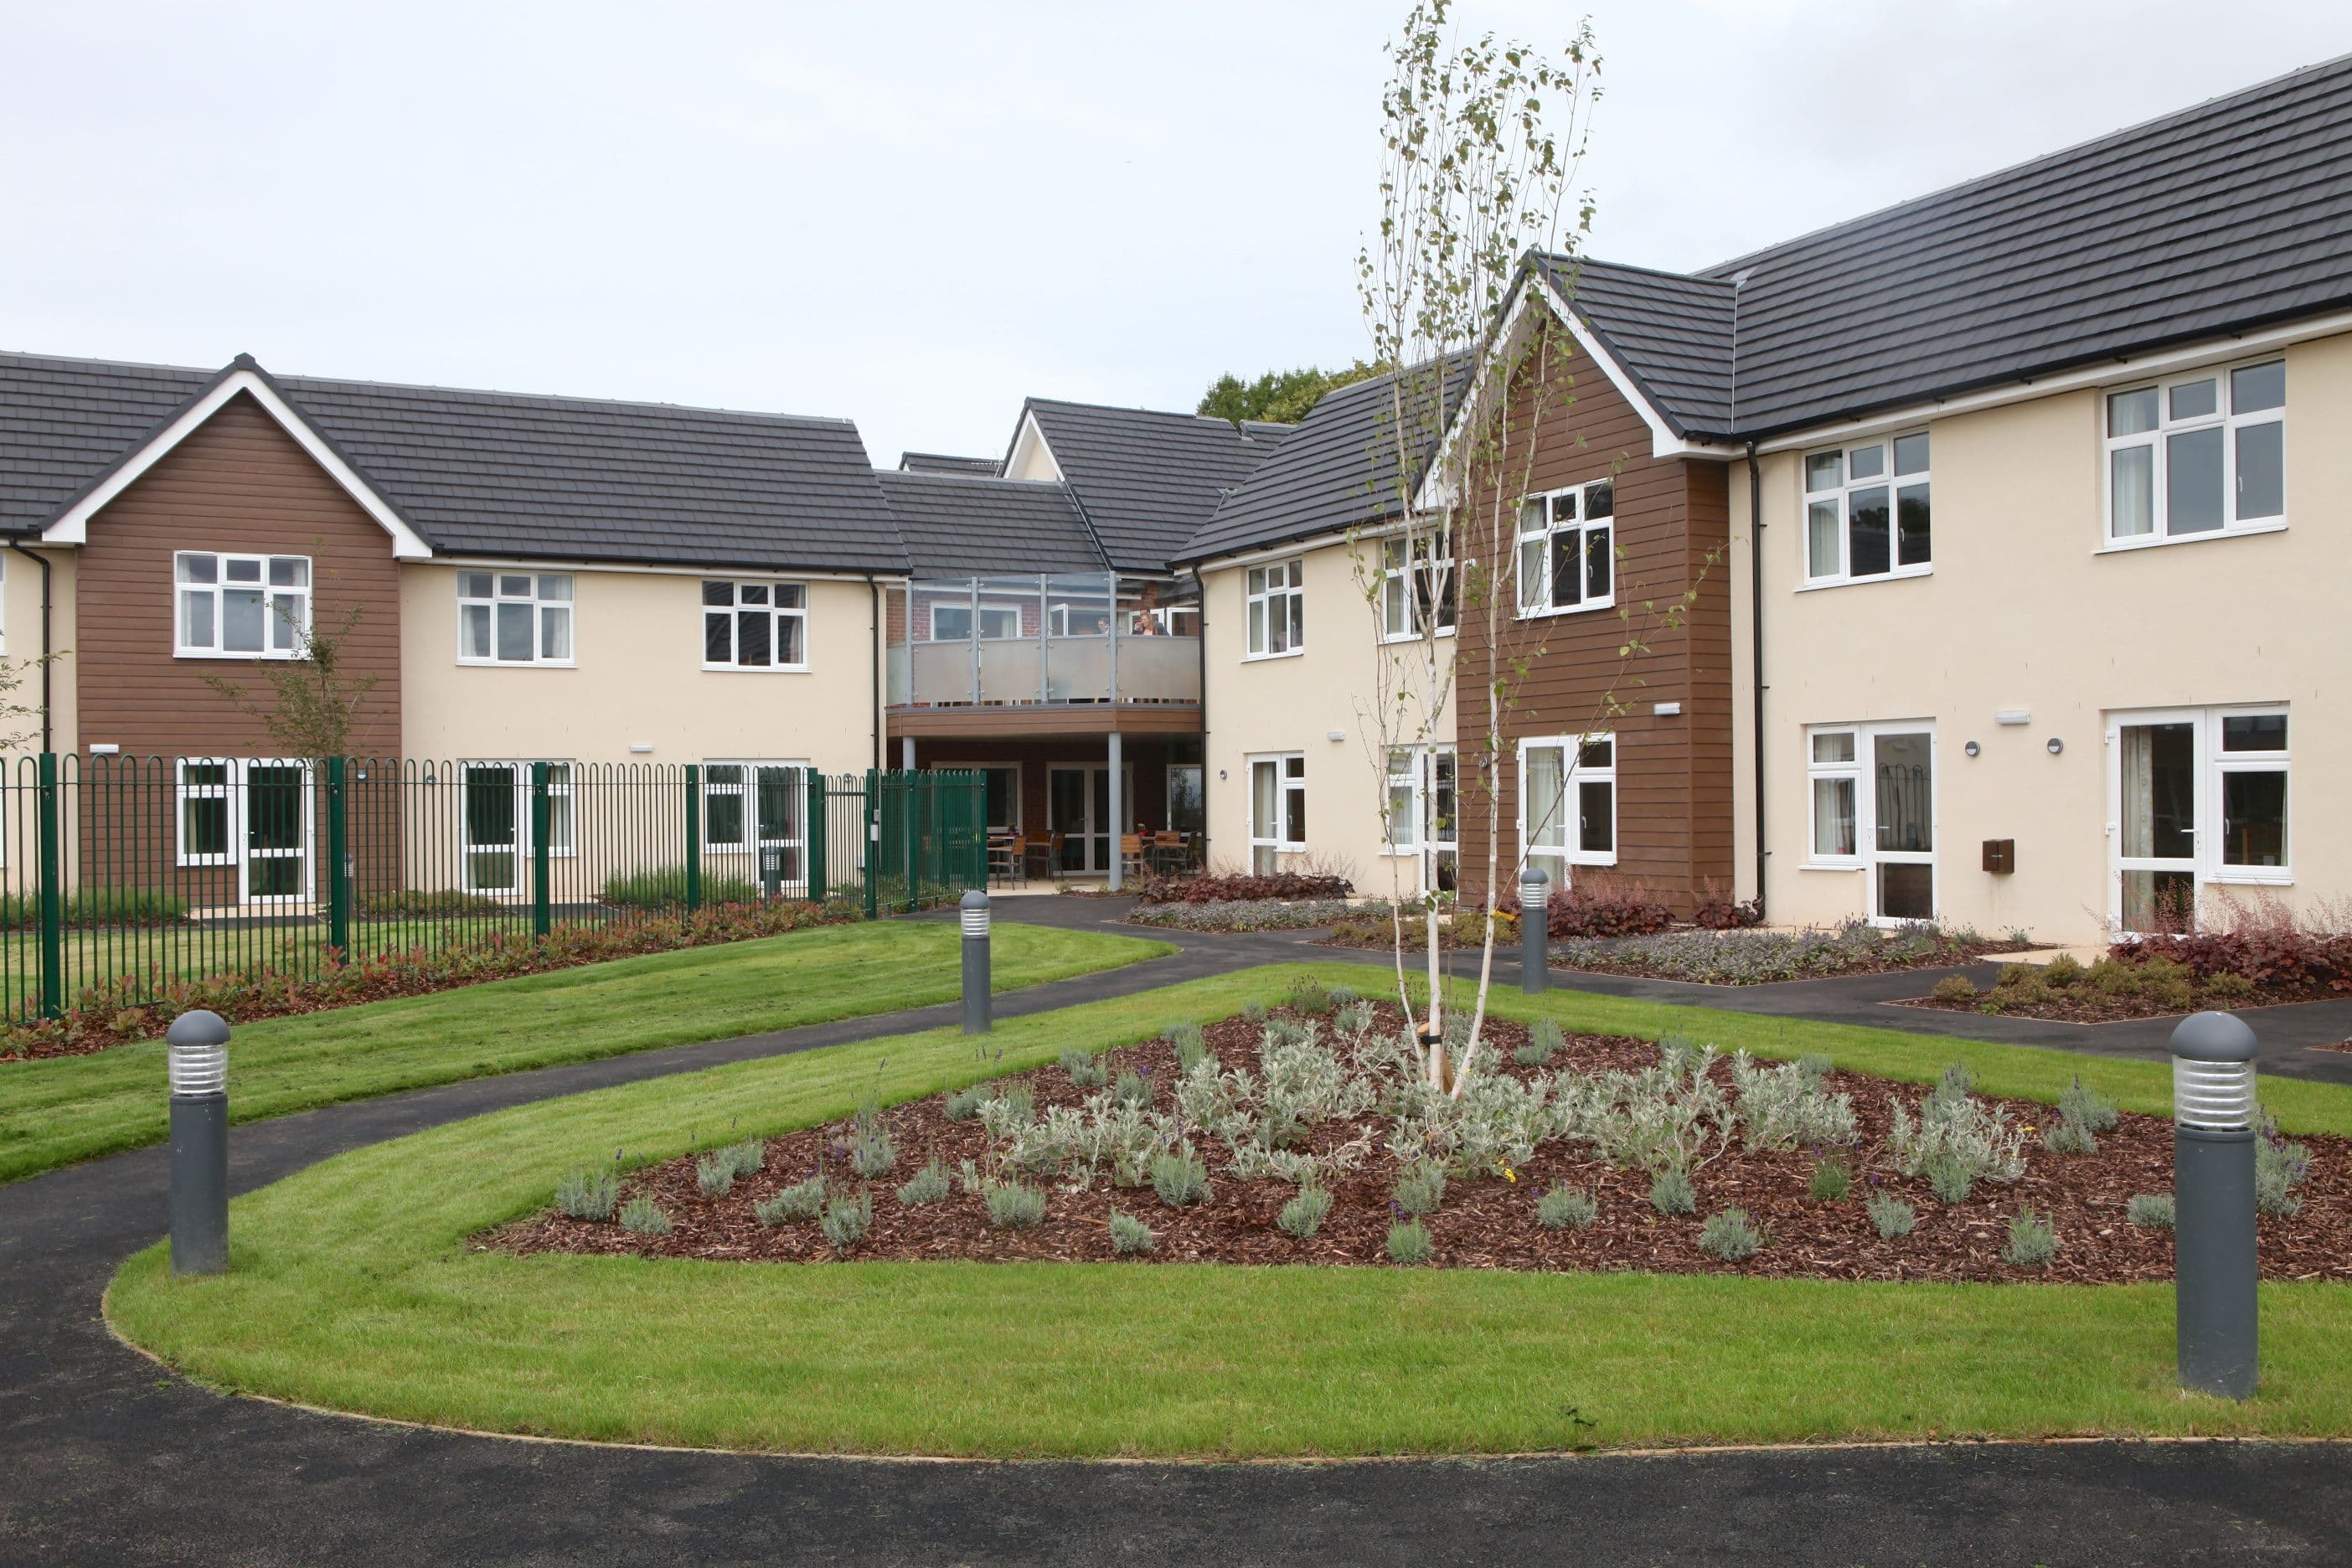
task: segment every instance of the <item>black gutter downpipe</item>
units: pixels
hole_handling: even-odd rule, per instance
[[[1197,663],[1201,703],[1200,761],[1202,775],[1202,867],[1205,870],[1208,865],[1210,791],[1206,775],[1209,750],[1209,712],[1206,700],[1207,594],[1205,581],[1196,563],[1193,570],[1199,603]]]
[[[52,686],[52,627],[51,563],[44,556],[26,548],[19,538],[12,537],[7,542],[11,550],[34,561],[39,568],[41,584],[41,722],[42,752],[53,751]]]
[[[1751,659],[1754,797],[1756,852],[1756,897],[1759,910],[1764,907],[1767,857],[1765,794],[1766,772],[1764,751],[1764,641],[1761,623],[1764,603],[1761,577],[1762,552],[1761,541],[1760,473],[1755,440],[1745,444],[1751,517]]]
[[[870,647],[872,682],[871,711],[873,726],[872,768],[878,774],[882,770],[884,746],[883,663],[885,656],[885,629],[877,579],[869,572],[866,576],[869,589],[869,602],[873,626],[873,636]]]

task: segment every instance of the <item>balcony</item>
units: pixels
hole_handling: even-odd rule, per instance
[[[999,576],[917,582],[891,592],[886,694],[896,729],[940,732],[968,728],[955,721],[1013,709],[1037,728],[1195,730],[1201,699],[1200,606],[1192,586],[1104,574]]]

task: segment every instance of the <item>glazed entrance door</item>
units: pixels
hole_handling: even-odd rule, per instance
[[[2200,755],[2199,727],[2194,715],[2137,715],[2116,730],[2117,802],[2113,918],[2124,931],[2143,932],[2183,928],[2193,921],[2197,891]]]

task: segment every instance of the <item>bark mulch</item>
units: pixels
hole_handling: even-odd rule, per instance
[[[1572,959],[1555,950],[1550,960],[1554,967],[1580,972],[1739,988],[1749,986],[1957,967],[2018,952],[2035,951],[2040,944],[2009,940],[1946,941],[1916,952],[1897,952],[1890,939],[1885,952],[1848,954],[1832,965],[1810,966],[1801,973],[1752,980],[1674,973],[1669,967],[1615,959],[1607,953],[1578,952]],[[1725,932],[1725,940],[1737,940],[1740,932]],[[1678,935],[1700,930],[1678,927]]]
[[[2203,1010],[2228,1010],[2346,999],[2344,994],[2321,987],[2265,985],[2257,982],[2252,993],[2221,997],[2197,986],[2188,1005],[2168,1005],[2143,995],[2112,995],[2083,983],[2064,987],[2043,986],[2039,996],[2012,996],[1998,986],[1973,998],[1947,1000],[1931,995],[1896,1000],[1890,1005],[2003,1016],[2090,1024],[2175,1016]]]
[[[1855,1174],[1851,1196],[1828,1203],[1806,1195],[1814,1156],[1806,1152],[1749,1153],[1737,1146],[1695,1172],[1698,1215],[1666,1218],[1651,1209],[1646,1173],[1612,1169],[1572,1145],[1550,1142],[1513,1180],[1492,1174],[1454,1178],[1430,1226],[1438,1267],[1595,1271],[1632,1270],[1882,1280],[2116,1282],[2168,1280],[2174,1258],[2170,1233],[2126,1224],[2126,1199],[2171,1190],[2172,1126],[2165,1118],[2126,1114],[2089,1156],[2057,1155],[2029,1135],[2027,1173],[2013,1185],[1981,1184],[1968,1201],[1950,1205],[1894,1172],[1884,1151],[1890,1093],[1916,1109],[1924,1089],[1840,1070],[1827,1083],[1853,1097],[1863,1140],[1844,1153]],[[1335,1206],[1318,1236],[1297,1241],[1274,1226],[1293,1188],[1275,1179],[1244,1184],[1225,1175],[1213,1150],[1211,1198],[1183,1210],[1160,1205],[1149,1187],[1113,1191],[1107,1169],[1078,1192],[1050,1186],[1045,1223],[1025,1232],[990,1229],[981,1198],[959,1190],[940,1203],[908,1208],[894,1189],[935,1152],[949,1167],[982,1157],[986,1139],[978,1121],[950,1122],[937,1096],[882,1112],[899,1152],[897,1171],[872,1185],[873,1226],[850,1259],[1114,1260],[1107,1228],[1112,1208],[1142,1217],[1157,1234],[1154,1252],[1130,1261],[1384,1266],[1395,1166],[1378,1136],[1373,1156],[1334,1187]],[[622,1194],[651,1193],[676,1227],[657,1239],[546,1212],[483,1235],[476,1245],[523,1254],[557,1252],[810,1264],[834,1258],[814,1220],[761,1227],[753,1205],[825,1166],[847,1172],[827,1151],[847,1130],[842,1122],[769,1140],[765,1167],[719,1199],[698,1195],[690,1156],[631,1173]],[[2297,1215],[2260,1221],[2262,1271],[2272,1279],[2352,1279],[2352,1140],[2306,1137],[2311,1163]],[[1765,1247],[1742,1264],[1718,1263],[1696,1247],[1705,1216],[1733,1205],[1744,1207],[1768,1236]],[[2053,1220],[2060,1249],[2051,1268],[2021,1270],[2000,1260],[2010,1218],[2026,1203]],[[1652,1044],[1621,1037],[1573,1036],[1553,1064],[1590,1070],[1640,1068],[1657,1059]],[[1538,1196],[1561,1180],[1596,1192],[1601,1217],[1584,1232],[1543,1230],[1535,1220]],[[1874,1186],[1900,1194],[1917,1209],[1917,1228],[1908,1237],[1880,1239],[1864,1210]],[[1112,1068],[1148,1068],[1160,1107],[1171,1107],[1172,1050],[1158,1041],[1113,1053]],[[1205,1037],[1227,1065],[1255,1065],[1257,1028],[1236,1017],[1210,1026]],[[1031,1089],[1039,1109],[1086,1099],[1057,1067],[1004,1079]],[[1525,1077],[1507,1054],[1528,1037],[1520,1025],[1489,1021],[1506,1070]],[[2041,1130],[2055,1110],[2038,1102],[2004,1101],[2015,1117]],[[1309,1146],[1344,1142],[1358,1127],[1318,1127]],[[1383,1007],[1381,1027],[1399,1027],[1398,1015]]]

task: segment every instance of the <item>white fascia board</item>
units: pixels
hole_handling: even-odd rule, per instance
[[[42,531],[44,543],[78,546],[87,542],[89,520],[194,433],[231,399],[241,394],[251,395],[306,452],[392,537],[395,560],[421,561],[432,558],[432,549],[258,374],[241,368],[226,377]]]
[[[1348,530],[1305,537],[1284,544],[1204,558],[1190,568],[1197,577],[1212,572],[1261,564],[1268,562],[1297,556],[1348,543],[1351,535]],[[1358,538],[1372,536],[1372,531],[1369,528],[1354,532]]]
[[[1925,400],[1856,419],[1824,423],[1758,442],[1758,452],[1767,454],[1837,445],[1942,418],[2090,388],[2124,384],[2210,364],[2240,361],[2275,349],[2352,331],[2352,311],[2337,311],[2259,331],[2219,336],[2166,350],[2105,360],[2087,366],[1948,398]]]

